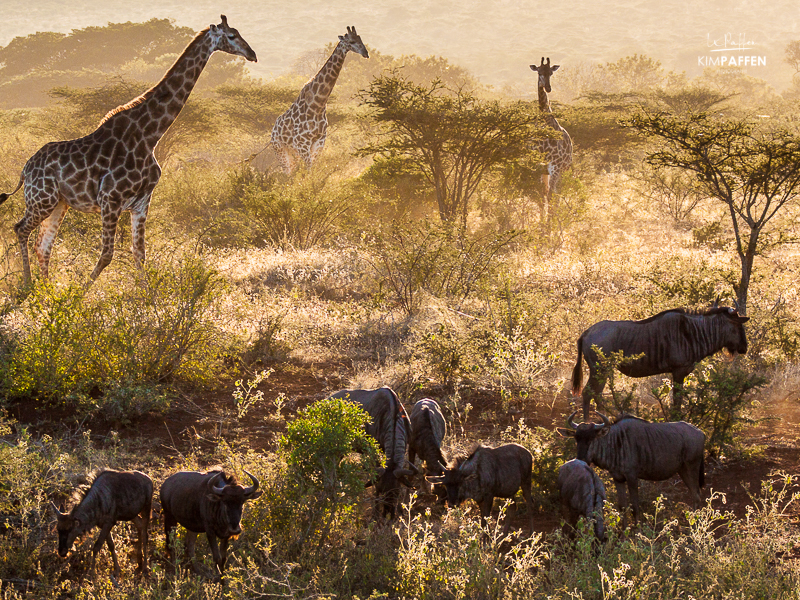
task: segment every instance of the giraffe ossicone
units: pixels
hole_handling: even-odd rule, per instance
[[[288,174],[293,171],[299,157],[309,169],[323,149],[326,140],[327,128],[326,104],[341,71],[347,52],[351,51],[369,59],[369,54],[354,26],[348,27],[346,34],[339,37],[339,42],[331,55],[316,75],[303,87],[294,103],[282,114],[276,120],[271,133],[270,143],[275,151],[283,171]]]
[[[256,62],[256,54],[236,30],[228,25],[225,15],[221,15],[221,23],[200,31],[158,83],[135,99],[110,111],[94,132],[81,138],[45,144],[25,164],[14,192],[0,194],[0,205],[24,185],[25,209],[23,217],[14,227],[19,241],[25,282],[32,282],[27,245],[30,235],[38,225],[39,231],[34,247],[43,277],[47,278],[53,244],[60,225],[68,209],[73,208],[83,212],[100,212],[102,220],[102,251],[89,280],[94,281],[113,258],[116,229],[121,212],[131,212],[132,248],[136,264],[141,267],[145,259],[145,223],[153,190],[161,175],[161,169],[153,153],[155,146],[180,113],[211,55],[218,50]]]
[[[568,132],[559,123],[553,114],[547,94],[551,92],[550,78],[555,71],[559,69],[560,65],[551,65],[549,56],[545,64],[545,58],[541,57],[541,65],[530,65],[531,69],[538,73],[538,81],[537,85],[539,108],[543,114],[547,125],[557,132],[561,133],[561,137],[543,139],[536,142],[535,147],[545,156],[547,167],[547,172],[542,178],[544,185],[544,196],[542,208],[542,222],[546,219],[548,210],[551,205],[553,194],[557,192],[564,172],[571,166],[573,158],[573,144]]]

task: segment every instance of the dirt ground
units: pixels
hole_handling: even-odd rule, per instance
[[[165,415],[147,415],[124,427],[112,426],[97,419],[80,424],[91,429],[93,438],[101,445],[114,429],[121,438],[168,461],[195,448],[211,451],[222,437],[235,446],[245,446],[262,451],[274,448],[276,439],[298,410],[344,386],[341,379],[323,374],[342,372],[342,365],[305,365],[290,363],[279,366],[259,388],[264,393],[264,401],[253,406],[241,421],[237,417],[231,390],[181,397]],[[739,517],[744,516],[752,495],[759,494],[762,482],[772,473],[800,474],[800,402],[792,396],[766,409],[763,415],[770,419],[742,432],[746,443],[753,451],[743,456],[706,461],[705,498],[713,491],[725,493],[725,504],[720,500],[713,502],[716,509],[733,511]],[[555,400],[534,402],[493,420],[490,426],[479,417],[499,402],[499,398],[480,393],[468,399],[474,405],[465,429],[468,438],[483,439],[523,418],[527,424],[551,428],[562,425],[568,409],[566,396]],[[70,415],[50,410],[41,410],[29,404],[17,404],[9,411],[19,422],[29,424],[31,433],[54,433],[69,423]],[[689,494],[678,476],[663,482],[641,482],[640,494],[643,499],[663,494],[669,502],[688,502]],[[559,525],[559,515],[538,513],[533,526],[536,531],[549,532]],[[786,517],[800,525],[800,507],[791,507]],[[282,393],[286,399],[278,419],[274,400]],[[514,526],[527,527],[527,518],[511,518]],[[433,497],[422,497],[422,506],[433,505]],[[615,490],[607,489],[608,499],[616,499]]]

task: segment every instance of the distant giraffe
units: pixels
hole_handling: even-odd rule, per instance
[[[347,27],[347,33],[343,36],[339,36],[339,42],[330,57],[317,74],[302,89],[298,97],[288,110],[277,118],[271,133],[271,143],[277,155],[283,170],[287,174],[293,171],[298,156],[303,160],[306,166],[310,168],[323,149],[326,140],[327,128],[326,105],[343,65],[347,52],[352,51],[368,59],[369,54],[355,28]]]
[[[218,50],[256,61],[256,54],[236,30],[228,26],[226,17],[222,15],[220,25],[211,25],[197,34],[159,83],[130,102],[109,112],[94,132],[82,138],[46,144],[27,161],[16,189],[9,194],[0,194],[0,205],[25,184],[25,214],[14,227],[19,240],[26,285],[32,281],[28,252],[28,239],[34,228],[41,226],[34,247],[43,277],[48,278],[48,267],[55,236],[69,207],[84,212],[100,212],[102,220],[102,252],[90,277],[93,282],[113,258],[116,227],[122,211],[131,212],[132,248],[136,263],[141,268],[145,259],[145,223],[153,190],[161,175],[161,169],[153,153],[155,146],[179,114],[211,55]]]
[[[539,109],[544,115],[546,124],[553,129],[562,134],[560,138],[552,138],[540,140],[536,144],[537,149],[545,155],[547,163],[547,173],[542,177],[544,185],[544,202],[542,214],[542,220],[544,220],[551,205],[552,195],[557,192],[563,173],[572,165],[573,151],[572,141],[568,133],[558,122],[552,112],[547,94],[551,92],[550,78],[560,65],[550,66],[550,59],[542,57],[540,66],[530,65],[531,69],[538,73],[538,91]]]

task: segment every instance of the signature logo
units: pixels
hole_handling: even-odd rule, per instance
[[[753,40],[748,40],[746,34],[742,33],[738,34],[725,33],[722,37],[714,37],[709,33],[707,36],[707,46],[710,52],[744,51],[753,47],[757,44]]]

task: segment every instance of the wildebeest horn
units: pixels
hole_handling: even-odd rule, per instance
[[[580,411],[575,411],[568,417],[567,421],[567,425],[573,429],[577,430],[578,426],[573,422],[573,420],[575,416]]]
[[[711,307],[713,310],[713,308],[717,308],[719,306],[720,296],[718,295],[716,299],[714,301]]]
[[[259,480],[254,476],[250,473],[245,470],[244,473],[251,479],[252,485],[246,488],[244,492],[245,496],[250,496],[254,494],[258,490],[259,486]]]
[[[442,476],[430,476],[426,477],[426,479],[429,483],[436,484],[440,484],[444,482],[444,475],[440,475]]]
[[[446,466],[440,462],[438,462],[438,468],[442,471],[446,471]]]
[[[412,474],[418,474],[419,472],[419,468],[415,465],[409,461],[409,467],[411,471],[412,469]]]
[[[602,418],[603,424],[595,424],[595,426],[594,426],[596,430],[600,430],[611,426],[611,424],[609,420],[604,414],[597,412],[596,414]]]
[[[62,513],[58,508],[53,501],[50,501],[50,504],[57,516],[62,516],[66,513]]]
[[[738,313],[738,311],[740,307],[738,302],[735,298],[733,301],[734,308]]]
[[[218,488],[216,485],[217,480],[223,477],[223,472],[220,472],[211,479],[209,483],[211,488],[212,493],[218,495],[222,495],[224,489],[226,485],[223,478],[223,484]]]

